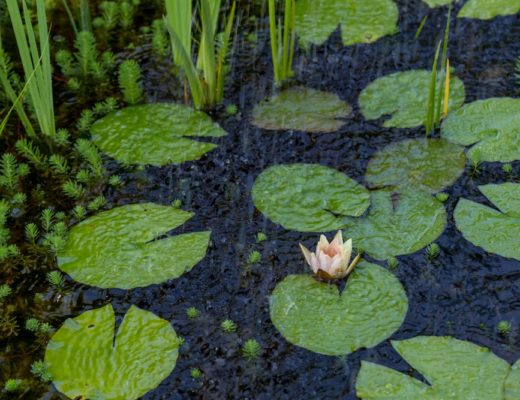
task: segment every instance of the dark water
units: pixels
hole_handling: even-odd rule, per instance
[[[296,83],[335,93],[354,106],[353,116],[338,133],[312,134],[301,132],[269,132],[253,127],[249,122],[253,106],[273,91],[267,21],[248,22],[248,7],[241,7],[241,19],[259,36],[256,46],[246,40],[247,31],[239,31],[227,100],[239,107],[239,114],[230,118],[216,112],[215,118],[230,135],[215,141],[220,146],[198,161],[175,166],[128,171],[109,160],[108,169],[123,176],[123,188],[105,194],[111,207],[136,202],[151,202],[166,204],[177,198],[183,200],[183,208],[197,213],[183,228],[187,231],[212,229],[212,244],[205,259],[179,279],[150,287],[131,290],[102,290],[69,282],[72,291],[59,302],[50,302],[38,316],[60,326],[64,319],[111,302],[121,318],[132,303],[171,322],[178,334],[186,339],[173,373],[155,390],[146,395],[144,399],[355,399],[355,379],[362,360],[372,361],[403,371],[411,369],[386,341],[373,349],[360,351],[343,358],[322,356],[290,344],[276,331],[269,318],[268,298],[275,285],[287,275],[306,271],[297,243],[312,242],[316,235],[288,231],[264,218],[252,204],[250,191],[255,178],[268,166],[281,163],[306,162],[331,166],[362,183],[366,166],[372,154],[390,143],[403,139],[424,136],[423,129],[383,129],[380,121],[364,122],[356,102],[361,90],[377,77],[404,70],[431,67],[435,45],[444,30],[446,8],[431,10],[418,0],[398,0],[400,33],[367,45],[342,46],[338,30],[325,44],[306,53],[298,52],[295,62]],[[452,215],[458,199],[464,197],[488,204],[476,186],[508,180],[499,164],[485,163],[476,176],[469,165],[464,174],[447,192],[448,227],[437,242],[442,254],[434,261],[428,261],[424,250],[412,255],[399,257],[400,264],[395,273],[405,287],[409,300],[409,312],[404,323],[391,339],[403,339],[423,335],[449,335],[488,347],[512,364],[520,357],[520,262],[489,254],[467,242],[455,226]],[[520,53],[520,15],[485,21],[453,18],[449,51],[455,74],[464,81],[468,102],[496,96],[516,96],[514,64]],[[166,64],[154,58],[145,47],[136,52],[146,78],[146,92],[149,101],[171,101],[180,91]],[[256,338],[262,347],[261,357],[252,363],[242,359],[240,350],[242,343],[249,338]],[[5,374],[31,361],[21,354],[2,366]],[[496,323],[505,319],[513,321],[513,333],[504,337],[495,332]],[[237,333],[224,334],[219,324],[229,317],[239,325]],[[247,256],[252,249],[262,252],[262,263],[247,266]],[[186,308],[195,306],[203,313],[199,319],[191,320],[186,317]],[[416,29],[426,13],[429,17],[419,39],[414,39]],[[195,381],[189,375],[193,366],[203,370],[204,378]],[[269,240],[257,245],[254,238],[258,231],[265,232]],[[514,164],[513,178],[520,176],[519,162]]]

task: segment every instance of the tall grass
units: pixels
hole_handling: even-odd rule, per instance
[[[186,37],[187,33],[186,28],[188,21],[191,33],[192,16],[190,11],[189,18],[185,8],[187,3],[183,0],[165,0],[166,10],[165,23],[169,32],[175,61],[182,69],[188,82],[194,106],[198,109],[211,108],[223,101],[223,94],[229,48],[237,3],[233,2],[223,33],[217,34],[218,17],[220,9],[220,0],[216,0],[212,3],[208,0],[200,0],[200,23],[201,29],[199,43],[198,55],[195,62],[190,48],[186,48],[187,38],[179,35],[179,30]],[[182,13],[184,19],[181,23],[182,29],[173,25]],[[180,7],[179,12],[176,7]]]
[[[429,135],[435,128],[439,127],[442,119],[447,117],[448,113],[449,101],[450,79],[449,62],[447,56],[449,37],[449,31],[451,19],[451,6],[449,9],[443,40],[439,42],[436,51],[432,68],[429,87],[429,92],[427,105],[425,122],[426,134]],[[441,46],[442,44],[442,53],[439,72],[439,59]],[[438,80],[438,76],[444,79],[444,83]],[[444,102],[444,108],[441,113],[442,102]]]
[[[17,0],[7,0],[7,5],[21,61],[23,66],[29,99],[42,133],[47,136],[53,138],[56,133],[53,101],[52,82],[52,72],[49,45],[49,35],[45,7],[45,0],[36,0],[37,18],[37,27],[33,26],[26,0],[21,0],[22,10],[21,12]]]
[[[285,0],[283,26],[281,22],[276,20],[276,11],[275,0],[269,0],[268,4],[269,12],[269,23],[271,47],[272,59],[275,81],[278,84],[280,84],[289,78],[293,76],[293,68],[292,70],[295,44],[295,11],[296,7],[295,0]]]

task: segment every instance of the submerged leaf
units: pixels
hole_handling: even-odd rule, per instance
[[[407,190],[399,192],[394,192],[390,190],[379,190],[371,193],[371,206],[367,216],[362,218],[346,218],[346,226],[343,236],[352,238],[354,243],[371,256],[380,260],[386,260],[395,256],[414,253],[436,240],[443,233],[447,220],[446,212],[441,202],[432,196],[424,192]]]
[[[468,0],[461,9],[458,15],[459,18],[490,19],[500,15],[513,15],[520,11],[520,0]]]
[[[102,151],[119,161],[126,164],[147,164],[157,166],[162,166],[168,163],[179,163],[196,160],[217,146],[213,143],[198,141],[191,139],[198,137],[218,137],[225,136],[226,132],[211,120],[209,116],[203,112],[194,110],[190,107],[178,104],[157,103],[128,107],[110,114],[94,123],[91,128],[92,140]]]
[[[76,318],[66,320],[60,329],[54,334],[47,347],[45,355],[45,361],[57,389],[71,398],[118,400],[132,400],[137,399],[158,386],[171,372],[175,366],[178,354],[179,341],[175,332],[169,323],[153,314],[133,306],[128,311],[115,336],[115,317],[111,304],[101,308],[85,312]]]
[[[74,280],[87,284],[104,288],[117,288],[128,289],[156,284],[178,277],[198,263],[205,255],[210,235],[209,231],[183,234],[162,238],[167,232],[182,225],[194,215],[190,213],[170,207],[150,203],[121,206],[98,214],[76,225],[71,229],[65,247],[59,254],[58,261],[60,269],[69,274]]]
[[[252,189],[252,196],[254,204],[266,217],[288,229],[304,232],[325,232],[339,229],[344,226],[344,216],[361,216],[370,204],[369,193],[365,188],[344,174],[332,168],[316,164],[287,164],[273,166],[262,172],[257,178]]]
[[[351,353],[358,349],[374,347],[389,337],[401,326],[407,313],[408,301],[404,290],[398,279],[384,268],[362,261],[349,278],[345,288],[340,295],[336,285],[316,281],[310,274],[290,275],[277,285],[270,298],[270,312],[273,323],[285,339],[296,345],[321,354],[330,355],[343,355]]]
[[[408,363],[424,376],[429,383],[424,383],[410,376],[380,365],[368,362],[363,362],[356,383],[357,396],[364,400],[445,400],[449,399],[496,400],[503,400],[503,389],[504,381],[509,374],[510,368],[509,364],[495,355],[487,349],[474,344],[449,337],[424,337],[392,342],[393,347]]]
[[[441,139],[409,139],[389,145],[374,155],[367,166],[366,179],[371,187],[393,186],[406,189],[411,188],[423,190],[431,193],[435,193],[453,184],[464,171],[465,161],[464,148],[453,144]]]
[[[333,132],[339,129],[345,122],[338,118],[347,118],[351,111],[351,107],[334,94],[303,87],[295,87],[283,91],[256,106],[253,112],[253,116],[252,123],[261,128],[271,130],[296,130],[319,133],[322,132]]]
[[[514,258],[520,261],[520,247],[517,242],[520,235],[520,184],[510,183],[492,184],[478,187],[481,191],[499,210],[462,198],[457,205],[454,214],[455,221],[458,228],[467,240],[489,252],[495,253],[505,257]]]
[[[341,25],[342,37],[343,44],[346,46],[358,43],[371,43],[383,36],[397,33],[398,8],[392,0],[297,0],[296,5],[296,30],[302,44],[306,45],[310,43],[318,45],[323,44],[332,33]]]
[[[479,100],[465,105],[450,115],[444,122],[442,126],[441,136],[449,141],[466,146],[472,146],[467,153],[468,157],[475,162],[488,161],[492,162],[496,161],[509,162],[520,159],[520,99],[512,98],[490,98],[492,99]]]
[[[368,120],[373,120],[385,116],[391,117],[383,122],[383,127],[412,128],[424,125],[430,88],[431,72],[426,70],[413,70],[402,72],[398,72],[377,79],[366,87],[359,96],[359,105],[364,116]],[[450,89],[449,112],[456,110],[464,103],[465,93],[463,82],[453,75],[450,82]],[[439,82],[444,83],[442,76]]]

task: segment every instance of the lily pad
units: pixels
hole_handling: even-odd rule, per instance
[[[191,218],[194,214],[171,207],[147,203],[121,206],[98,214],[76,225],[71,229],[64,249],[59,253],[58,262],[60,268],[75,280],[83,283],[104,288],[115,288],[128,289],[156,284],[178,277],[189,270],[205,256],[210,236],[210,231],[181,234],[169,237],[162,237],[169,231],[182,225]]]
[[[439,7],[451,4],[455,0],[422,0],[426,3],[432,8]]]
[[[455,221],[458,228],[467,240],[489,252],[498,254],[502,256],[520,260],[520,247],[517,242],[520,235],[520,184],[508,183],[479,186],[481,191],[499,210],[462,198],[457,205],[454,214]]]
[[[445,400],[449,399],[494,400],[504,400],[503,394],[504,382],[510,371],[510,367],[508,363],[495,355],[489,350],[471,343],[449,337],[419,337],[391,343],[396,351],[414,368],[425,377],[428,383],[424,383],[408,375],[386,367],[368,362],[363,362],[356,382],[357,396],[364,400]]]
[[[178,354],[179,341],[174,330],[168,322],[151,313],[133,306],[129,309],[114,338],[115,318],[111,304],[101,308],[86,312],[75,318],[67,320],[53,336],[46,349],[45,361],[57,389],[71,398],[119,400],[132,400],[137,399],[158,386],[171,372],[175,366]]]
[[[442,126],[441,136],[449,141],[466,146],[472,146],[467,153],[468,157],[475,162],[487,161],[494,162],[510,162],[520,159],[520,99],[512,98],[490,98],[492,99],[479,100],[465,105],[447,117]]]
[[[122,163],[161,166],[171,163],[177,164],[198,159],[217,146],[213,143],[199,141],[191,139],[198,137],[204,138],[225,136],[226,132],[211,120],[209,116],[203,112],[194,110],[190,107],[178,104],[157,103],[128,107],[110,114],[94,123],[91,128],[92,140],[102,151]]]
[[[513,400],[520,399],[520,360],[513,365],[510,373],[505,383],[505,400]]]
[[[392,144],[375,154],[370,161],[367,168],[366,179],[371,187],[395,186],[402,188],[413,188],[435,193],[453,184],[464,171],[465,161],[464,148],[441,139],[410,139]]]
[[[313,276],[306,274],[288,276],[276,286],[270,298],[270,312],[272,321],[279,331],[289,342],[317,353],[328,355],[343,355],[351,353],[358,349],[374,347],[392,335],[403,324],[408,308],[408,302],[406,294],[398,279],[384,268],[365,262],[361,262],[350,277],[343,292],[339,294],[337,286],[315,280]]]
[[[520,11],[520,0],[468,0],[459,12],[458,17],[461,18],[469,18],[486,20],[487,19],[491,19],[497,16],[513,15]]]
[[[338,118],[347,118],[351,112],[351,107],[334,94],[303,87],[295,87],[283,91],[256,106],[253,112],[253,116],[252,123],[261,128],[271,130],[297,130],[317,133],[326,132],[334,132],[346,123]]]
[[[441,202],[429,194],[421,191],[404,190],[398,193],[387,189],[371,192],[371,199],[372,203],[367,216],[362,218],[345,218],[345,226],[344,237],[353,239],[354,244],[376,259],[383,260],[400,255],[413,253],[425,247],[437,239],[443,233],[447,220],[445,209]]]
[[[252,197],[255,205],[266,217],[288,229],[303,232],[324,232],[340,229],[344,224],[343,220],[345,216],[361,216],[370,204],[370,194],[365,188],[344,174],[332,168],[316,164],[287,164],[273,166],[262,172],[257,178],[252,189]]]
[[[362,113],[367,120],[373,120],[385,116],[391,117],[383,122],[383,127],[412,128],[424,125],[426,114],[426,106],[428,101],[431,72],[426,70],[410,70],[412,71],[398,72],[382,77],[369,84],[361,93],[359,97],[359,103]],[[450,87],[449,111],[457,110],[464,102],[465,92],[463,81],[452,75]]]
[[[391,35],[397,33],[398,8],[392,0],[298,0],[296,10],[296,30],[302,45],[314,44],[319,45],[323,44],[332,33],[341,25],[342,37],[343,44],[346,46],[358,43],[371,43],[386,35]]]

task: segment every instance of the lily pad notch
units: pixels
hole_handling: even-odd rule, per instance
[[[184,105],[172,103],[153,103],[124,108],[108,115],[95,122],[91,127],[92,141],[105,153],[116,160],[125,164],[131,164],[163,166],[169,163],[179,164],[184,162],[197,160],[218,146],[210,142],[194,140],[194,138],[218,138],[228,134],[206,114]]]

